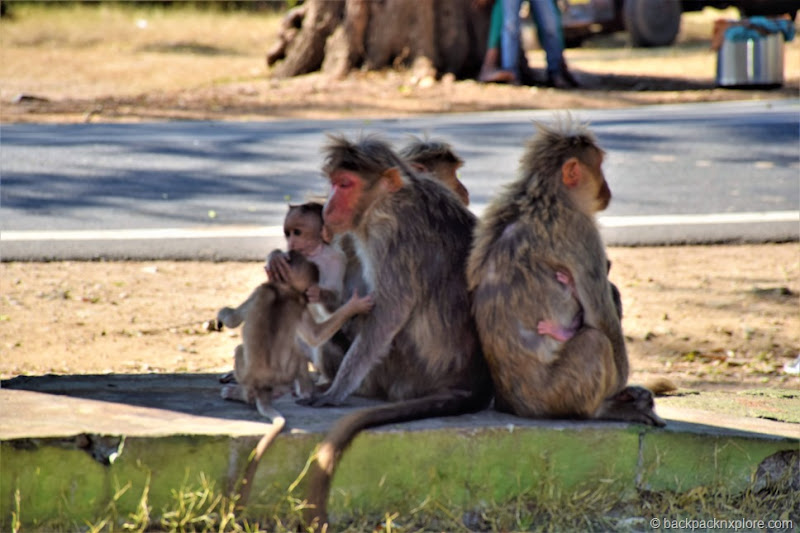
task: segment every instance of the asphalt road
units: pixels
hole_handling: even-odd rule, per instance
[[[284,244],[280,227],[288,201],[301,202],[310,194],[324,195],[327,187],[319,172],[326,131],[353,134],[378,132],[399,145],[413,135],[426,135],[450,141],[466,162],[459,175],[471,193],[472,208],[477,214],[515,174],[526,140],[534,133],[533,120],[552,120],[554,113],[522,111],[431,116],[393,120],[284,121],[268,122],[187,122],[124,124],[46,125],[4,125],[0,134],[0,257],[4,260],[85,259],[255,259]],[[573,116],[590,123],[607,155],[604,169],[614,195],[610,208],[599,217],[602,232],[609,245],[782,241],[797,240],[800,233],[800,101],[793,100],[643,107],[621,110],[581,110]]]

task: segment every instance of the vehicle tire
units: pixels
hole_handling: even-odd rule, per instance
[[[670,45],[674,42],[680,28],[681,14],[682,10],[680,0],[625,0],[623,7],[623,20],[625,28],[630,34],[633,45],[646,47]]]
[[[742,17],[759,16],[772,16],[789,15],[794,22],[800,3],[800,0],[771,0],[770,2],[762,1],[754,1],[740,0],[737,7],[739,8]]]

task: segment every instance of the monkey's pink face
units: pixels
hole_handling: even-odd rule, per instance
[[[331,185],[331,189],[323,210],[324,225],[335,234],[346,232],[354,228],[359,202],[363,194],[364,180],[354,172],[346,170],[336,170],[329,177]]]

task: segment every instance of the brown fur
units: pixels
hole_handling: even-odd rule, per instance
[[[291,285],[274,281],[262,284],[252,293],[243,329],[243,344],[237,347],[235,354],[234,375],[237,383],[223,386],[221,393],[222,398],[254,404],[261,415],[272,420],[273,426],[260,441],[248,463],[240,488],[240,503],[244,504],[249,496],[256,468],[264,452],[285,426],[285,419],[271,404],[273,397],[289,392],[293,384],[297,384],[301,396],[310,395],[313,386],[308,371],[308,361],[301,349],[300,339],[312,346],[319,346],[330,338],[349,317],[368,310],[372,305],[370,297],[359,298],[357,294],[322,323],[315,322],[307,306],[308,302],[304,292],[319,280],[318,268],[296,251],[289,251],[286,259],[291,272]]]
[[[291,251],[289,255],[296,283],[296,287],[276,282],[268,282],[259,286],[251,295],[242,334],[243,344],[237,347],[235,354],[234,373],[237,384],[224,386],[222,390],[223,398],[254,404],[262,415],[269,418],[278,416],[271,408],[271,398],[289,391],[296,379],[309,390],[310,380],[305,357],[298,350],[296,340],[298,327],[306,311],[307,299],[303,293],[306,287],[318,280],[318,271],[315,265],[305,260],[299,253]]]
[[[608,260],[592,214],[606,207],[611,195],[600,168],[603,154],[589,130],[568,120],[552,128],[541,125],[522,158],[520,176],[489,206],[477,230],[467,272],[470,287],[474,292],[474,310],[482,345],[494,378],[497,408],[523,416],[541,418],[564,417],[622,419],[662,425],[651,409],[643,412],[629,409],[629,403],[647,404],[635,391],[623,396],[628,376],[628,361],[620,320],[620,308],[614,303],[618,295],[607,277]],[[581,311],[583,315],[582,325],[571,339],[562,342],[537,332],[537,324],[544,319],[567,325]],[[568,271],[575,281],[575,298],[564,299],[564,286],[556,279],[556,271]],[[574,189],[566,184],[574,177]]]
[[[399,155],[417,172],[419,177],[430,177],[452,191],[465,205],[469,205],[469,193],[457,176],[457,170],[463,165],[463,161],[456,153],[450,144],[440,140],[422,139],[412,137],[411,141],[400,150]],[[334,376],[346,352],[359,330],[362,317],[354,317],[343,328],[324,348],[324,352],[321,358],[321,372],[327,378]],[[356,290],[361,293],[367,292],[361,264],[351,234],[343,234],[338,237],[336,242],[344,254],[347,260],[344,279],[345,294]]]
[[[290,391],[293,384],[297,383],[302,396],[311,394],[312,385],[308,372],[308,361],[300,347],[299,339],[311,346],[318,346],[330,339],[348,318],[371,308],[372,302],[371,297],[360,297],[356,294],[322,323],[316,323],[308,309],[308,301],[304,292],[318,280],[318,268],[298,252],[290,251],[287,257],[288,265],[291,270],[291,285],[279,282],[264,283],[254,291],[242,332],[243,344],[237,347],[235,354],[234,374],[237,384],[223,386],[222,393],[223,398],[254,404],[264,417],[273,418],[281,416],[271,406],[271,398]]]
[[[469,192],[458,178],[457,171],[465,162],[456,154],[451,145],[443,141],[436,140],[412,138],[411,142],[402,149],[399,154],[417,170],[429,173],[457,195],[465,205],[469,205]]]
[[[329,389],[310,403],[314,405],[340,405],[352,393],[398,402],[356,413],[339,421],[320,446],[309,487],[309,521],[327,522],[326,500],[337,458],[360,429],[391,422],[462,413],[484,408],[491,398],[491,385],[470,312],[464,268],[469,250],[474,217],[455,196],[431,179],[418,177],[382,140],[370,136],[354,143],[342,137],[332,137],[326,149],[325,173],[331,178],[332,190],[325,207],[326,224],[337,232],[350,232],[363,267],[363,279],[373,292],[375,310],[364,318],[360,331],[344,358]]]

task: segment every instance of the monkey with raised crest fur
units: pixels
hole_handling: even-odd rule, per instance
[[[307,520],[320,526],[327,521],[326,502],[337,459],[352,439],[362,429],[387,423],[470,412],[487,407],[491,399],[491,379],[479,346],[464,273],[475,219],[456,195],[431,178],[419,176],[383,141],[373,136],[354,141],[334,135],[325,148],[324,173],[332,184],[324,211],[325,225],[337,234],[349,233],[362,267],[363,279],[375,300],[374,310],[364,316],[356,337],[344,357],[329,388],[306,403],[316,406],[343,404],[352,393],[394,402],[354,413],[337,422],[321,444],[311,468]]]
[[[621,326],[619,294],[608,279],[608,263],[605,250],[593,215],[606,208],[612,196],[601,168],[604,156],[591,131],[567,117],[555,126],[538,125],[538,134],[530,141],[522,159],[519,177],[491,202],[477,228],[467,272],[480,339],[493,376],[496,408],[522,416],[538,418],[585,418],[623,420],[661,426],[665,423],[654,413],[652,394],[643,387],[627,386],[629,364]],[[538,331],[541,321],[575,325],[577,329],[562,338]],[[575,296],[565,298],[565,285],[556,273],[565,271],[572,277],[566,290]],[[572,321],[580,313],[579,325]]]
[[[398,153],[421,178],[428,177],[450,189],[465,205],[469,205],[469,192],[458,177],[456,172],[464,163],[450,144],[442,140],[413,137]],[[350,344],[355,337],[360,323],[360,317],[355,317],[325,346],[320,368],[325,379],[330,379],[336,372]],[[344,278],[344,295],[356,290],[362,293],[367,292],[360,262],[355,250],[355,246],[350,234],[341,234],[336,241],[347,259]]]

